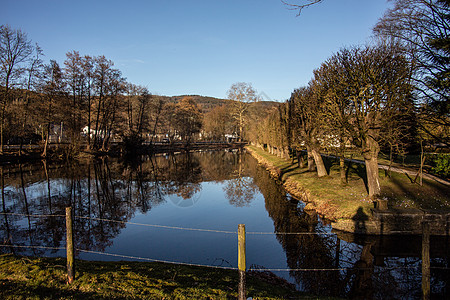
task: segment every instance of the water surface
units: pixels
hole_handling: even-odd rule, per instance
[[[274,273],[295,284],[298,289],[315,294],[382,299],[397,298],[410,299],[421,298],[421,237],[400,237],[380,238],[336,233],[313,213],[303,211],[304,203],[293,198],[259,166],[251,156],[243,152],[215,151],[145,157],[139,162],[123,162],[106,158],[102,160],[79,163],[55,164],[38,163],[2,167],[2,198],[0,240],[4,246],[0,247],[1,254],[11,252],[22,255],[53,256],[65,256],[65,232],[65,206],[72,206],[75,214],[74,230],[77,258],[89,260],[159,260],[222,267],[237,267],[237,224],[245,224],[247,233],[247,267],[259,269],[283,269]],[[432,291],[438,297],[449,296],[448,285],[449,239],[433,239],[431,248],[432,262]]]

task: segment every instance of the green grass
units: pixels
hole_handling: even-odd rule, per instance
[[[237,295],[238,277],[237,271],[175,265],[159,263],[137,262],[96,262],[76,260],[76,278],[74,283],[70,285],[66,284],[65,258],[40,258],[18,257],[8,254],[0,255],[0,299],[7,299],[236,299]],[[247,275],[247,295],[257,299],[319,299],[315,297],[310,297],[294,290],[291,286],[281,279],[275,282],[264,281],[262,276],[252,275]]]
[[[282,181],[289,192],[295,196],[307,193],[308,200],[312,202],[318,213],[332,220],[353,218],[357,214],[358,210],[369,217],[374,204],[369,198],[366,185],[365,166],[361,164],[345,162],[348,169],[347,184],[342,184],[340,180],[338,161],[331,159],[323,158],[330,175],[318,179],[316,172],[308,172],[306,168],[298,168],[296,161],[288,160],[272,155],[267,152],[252,146],[247,147],[259,161],[268,167],[272,174]],[[409,208],[450,210],[450,187],[427,179],[423,179],[423,186],[411,182],[405,174],[391,172],[391,176],[389,178],[384,170],[380,170],[379,174],[382,193],[379,198],[388,199],[388,206],[396,208]]]

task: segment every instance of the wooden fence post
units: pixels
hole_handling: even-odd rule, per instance
[[[67,268],[67,283],[69,284],[73,283],[75,275],[74,266],[74,257],[73,234],[73,229],[72,212],[72,208],[70,207],[66,207],[66,246]]]
[[[245,236],[245,224],[239,224],[238,227],[238,263],[239,275],[238,296],[238,300],[245,300],[246,298],[245,276],[246,276],[246,253]]]
[[[423,222],[422,227],[423,227],[422,244],[422,285],[423,299],[426,300],[430,299],[430,236],[429,225],[427,222]]]

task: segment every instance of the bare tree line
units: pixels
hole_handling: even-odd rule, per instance
[[[0,153],[4,152],[4,146],[8,141],[20,145],[19,156],[22,152],[22,144],[40,141],[43,146],[42,156],[48,156],[48,146],[52,128],[58,127],[64,139],[70,146],[70,153],[76,153],[84,143],[89,151],[108,151],[112,139],[117,138],[123,141],[127,149],[132,149],[146,140],[152,142],[157,134],[177,135],[182,139],[188,141],[194,133],[198,133],[202,125],[201,110],[192,99],[184,99],[177,104],[164,103],[160,97],[151,94],[147,88],[127,82],[120,70],[114,67],[114,62],[102,55],[98,56],[82,55],[77,51],[68,52],[62,66],[52,59],[47,65],[42,59],[43,54],[39,45],[34,45],[23,31],[14,29],[7,25],[2,25],[0,29],[0,145]]]

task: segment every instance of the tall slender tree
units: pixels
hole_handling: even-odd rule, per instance
[[[323,102],[318,96],[314,81],[311,81],[308,87],[297,89],[292,93],[291,98],[292,116],[297,136],[306,144],[308,155],[308,166],[310,171],[313,170],[312,159],[314,160],[317,170],[317,175],[320,177],[326,176],[327,172],[320,154],[320,141],[323,137],[324,133]]]
[[[70,125],[70,132],[71,140],[73,145],[77,145],[80,137],[80,133],[82,125],[82,110],[84,107],[84,97],[86,88],[85,75],[83,68],[83,58],[78,51],[74,51],[66,53],[66,59],[64,62],[64,76],[69,88],[72,99],[72,105]]]
[[[45,129],[45,137],[44,148],[42,154],[43,157],[47,157],[48,153],[48,145],[50,140],[51,126],[55,119],[55,106],[58,107],[57,105],[60,99],[65,96],[65,83],[63,79],[63,73],[59,65],[55,60],[51,60],[49,65],[45,66],[45,77],[42,88],[42,91],[44,95],[44,100],[42,104],[43,105],[42,109],[44,117],[43,117]]]
[[[7,106],[8,106],[12,99],[11,91],[20,84],[20,79],[24,73],[25,67],[33,52],[33,46],[31,42],[23,31],[14,29],[7,25],[2,25],[0,28],[0,84],[1,88],[0,99],[0,153],[3,152],[4,140],[4,129]]]

